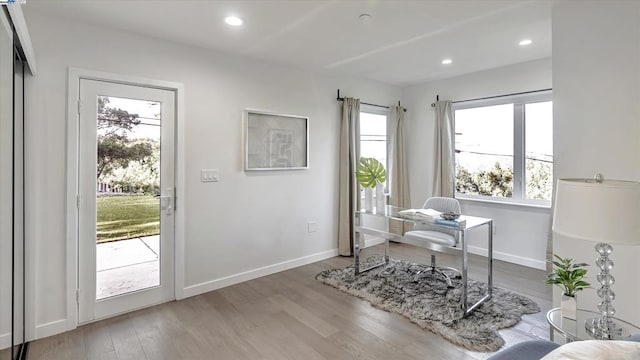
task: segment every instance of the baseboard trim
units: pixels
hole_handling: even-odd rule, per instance
[[[194,296],[236,284],[243,282],[294,268],[330,258],[338,256],[338,248],[310,255],[278,263],[232,275],[218,279],[197,284],[185,287],[182,292],[183,298]]]
[[[508,262],[532,268],[540,270],[546,270],[546,262],[544,261],[532,259],[515,255],[494,250],[493,255],[494,259]],[[488,253],[488,250],[484,248],[473,246],[468,246],[468,251],[470,253],[486,257]]]
[[[4,334],[0,334],[0,350],[2,350],[10,347],[11,341],[11,333],[6,333]]]
[[[17,349],[17,353],[16,360],[20,360],[27,359],[27,357],[29,342],[22,343]],[[0,351],[10,348],[11,340],[11,333],[0,334]]]
[[[385,243],[385,239],[384,238],[376,237],[372,237],[368,239],[366,239],[366,237],[364,242],[365,248]]]
[[[35,339],[39,339],[47,337],[65,332],[68,330],[67,325],[67,319],[58,319],[60,320],[53,321],[48,323],[36,325],[35,332]]]
[[[541,270],[546,270],[546,262],[519,256],[494,250],[493,254],[495,259],[508,262],[513,263],[524,266]],[[364,240],[364,246],[365,248],[385,243],[385,238],[376,237],[372,237]],[[469,253],[470,253],[486,257],[488,252],[487,249],[479,247],[473,246],[469,246],[468,249]]]

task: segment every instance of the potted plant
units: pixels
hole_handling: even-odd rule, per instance
[[[373,211],[372,193],[374,187],[376,190],[377,211],[384,208],[384,187],[383,185],[387,176],[385,168],[379,161],[374,158],[361,157],[356,167],[355,177],[359,183],[365,190],[365,211]]]
[[[548,275],[547,284],[558,285],[563,292],[562,297],[561,308],[562,316],[571,319],[576,319],[576,310],[577,304],[576,297],[576,293],[590,286],[588,282],[584,281],[587,271],[584,267],[589,265],[585,263],[575,263],[573,259],[567,258],[563,258],[556,254],[553,255],[558,261],[551,261],[554,266],[554,271]]]

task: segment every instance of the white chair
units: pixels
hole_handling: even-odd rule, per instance
[[[403,237],[413,240],[413,242],[418,244],[423,243],[431,243],[444,246],[455,247],[459,241],[459,232],[455,230],[450,230],[437,226],[433,226],[428,224],[416,223],[413,230],[405,233]],[[459,202],[455,198],[437,197],[431,197],[424,203],[423,208],[428,209],[428,208],[436,210],[440,212],[452,212],[460,214],[461,210]],[[456,269],[448,267],[440,267],[436,266],[436,257],[432,252],[430,269],[433,273],[437,273],[443,277],[449,287],[453,287],[450,276],[445,271],[454,273],[456,277],[460,277],[460,272]],[[418,272],[417,277],[423,272]]]

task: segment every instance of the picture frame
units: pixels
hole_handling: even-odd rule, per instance
[[[303,170],[309,168],[309,118],[305,116],[279,114],[271,112],[247,109],[243,112],[244,126],[244,167],[245,171]]]

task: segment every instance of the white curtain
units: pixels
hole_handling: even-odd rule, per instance
[[[453,115],[451,107],[451,101],[437,101],[435,104],[436,117],[435,122],[435,155],[434,178],[432,192],[432,196],[454,197],[454,188],[454,150],[453,146],[454,140],[454,132]]]
[[[353,243],[353,228],[354,212],[359,206],[360,201],[359,188],[355,178],[355,167],[360,156],[359,125],[360,103],[359,99],[344,97],[341,122],[340,139],[339,168],[339,208],[338,210],[339,222],[338,245],[339,255],[348,256],[352,255]]]
[[[401,106],[392,106],[390,109],[390,116],[387,130],[389,145],[388,144],[389,188],[390,193],[389,204],[391,205],[406,208],[411,208],[407,164],[405,147],[404,110]],[[393,233],[401,235],[410,230],[410,224],[402,221],[391,220],[389,223],[389,231]]]

